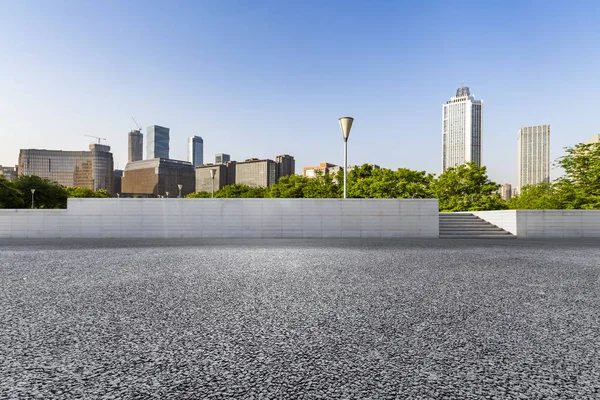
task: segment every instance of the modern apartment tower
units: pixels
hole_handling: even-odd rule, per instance
[[[162,158],[169,159],[169,128],[164,127],[156,125],[153,125],[147,128],[147,144],[146,159]]]
[[[518,189],[521,193],[521,188],[525,186],[550,181],[550,125],[542,125],[538,126],[526,127],[520,129],[518,133]]]
[[[468,87],[463,86],[456,91],[456,96],[451,98],[447,103],[443,105],[443,128],[442,132],[443,146],[443,171],[450,167],[454,167],[472,161],[479,167],[482,163],[482,110],[483,100],[477,100],[471,95]]]
[[[215,164],[224,164],[229,161],[230,161],[230,154],[220,153],[215,155]]]
[[[277,180],[282,177],[295,174],[295,161],[294,157],[286,154],[276,156],[277,170]]]
[[[131,130],[128,135],[128,162],[138,161],[143,159],[143,133],[139,130]]]
[[[199,166],[203,164],[203,139],[198,136],[188,137],[188,161],[195,167]]]

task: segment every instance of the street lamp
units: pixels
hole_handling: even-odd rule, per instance
[[[165,192],[166,194],[167,199],[169,195],[169,192],[168,191]]]
[[[36,189],[30,189],[32,197],[32,202],[31,209],[34,209],[34,194]]]
[[[181,195],[182,187],[183,185],[181,184],[176,185],[178,186],[179,192],[179,196],[177,197],[181,198],[183,196]]]
[[[339,121],[343,136],[344,142],[344,193],[343,198],[345,199],[347,195],[347,142],[350,132],[354,119],[351,117],[343,117],[338,119]]]
[[[217,170],[214,168],[213,168],[209,170],[210,172],[212,183],[211,199],[212,198],[214,198],[214,180],[215,174]]]

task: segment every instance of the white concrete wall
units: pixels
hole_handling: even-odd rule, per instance
[[[439,237],[438,203],[436,199],[206,199],[68,199],[68,210],[0,210],[0,237],[7,237],[154,238],[202,237],[211,238],[283,238],[410,237]]]
[[[517,210],[500,210],[498,211],[489,211],[471,212],[475,215],[494,225],[495,225],[513,234],[514,235],[518,235],[517,217]]]
[[[600,210],[508,210],[504,211],[492,211],[472,212],[477,216],[514,234],[519,238],[600,238]]]

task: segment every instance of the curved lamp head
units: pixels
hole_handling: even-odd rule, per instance
[[[210,174],[212,179],[214,179],[215,174],[217,170],[213,168],[214,169],[210,169]]]
[[[345,142],[346,140],[347,142],[350,132],[354,119],[351,117],[341,117],[343,118],[339,118],[339,121],[343,136]]]

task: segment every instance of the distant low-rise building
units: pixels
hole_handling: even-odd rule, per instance
[[[219,153],[215,155],[215,164],[223,164],[228,162],[229,160],[230,162],[230,155],[228,154],[223,153]]]
[[[322,173],[335,174],[340,170],[340,166],[333,164],[324,162],[326,163],[320,163],[320,166],[308,166],[303,168],[303,176],[310,178],[315,178],[317,171],[321,171]]]
[[[235,168],[236,172],[235,179],[236,184],[242,184],[254,187],[269,187],[277,182],[277,164],[274,160],[266,159],[260,160],[256,158],[246,159],[244,162],[237,162]]]
[[[160,158],[154,159],[144,160],[128,163],[125,168],[122,179],[122,194],[128,196],[136,195],[153,197],[166,196],[168,191],[168,197],[177,197],[179,192],[178,185],[182,184],[182,197],[195,191],[195,169],[190,162]]]
[[[66,186],[86,188],[93,190],[105,189],[112,193],[113,189],[113,156],[110,150],[110,146],[92,143],[89,147],[90,151],[70,151],[35,149],[20,149],[18,170],[19,176],[35,175],[56,182],[61,185]]]
[[[206,164],[196,167],[195,171],[196,183],[196,192],[212,192],[213,182],[214,182],[214,191],[216,192],[225,186],[230,185],[235,183],[235,171],[236,165],[235,161],[230,161],[224,164]],[[211,177],[210,171],[211,169],[215,169],[214,181]]]
[[[6,180],[13,180],[17,178],[18,174],[18,166],[12,167],[5,167],[0,165],[0,175],[4,176]]]

